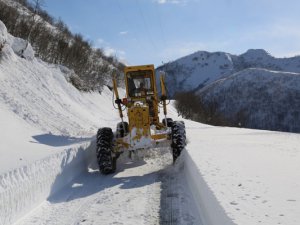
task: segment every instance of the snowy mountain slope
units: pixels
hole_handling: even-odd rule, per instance
[[[205,87],[196,93],[200,95],[207,101],[215,101],[218,105],[218,110],[227,118],[231,121],[244,127],[260,129],[277,130],[293,132],[300,132],[300,74],[296,73],[273,71],[262,69],[255,69],[254,68],[244,70],[228,77],[219,80]]]
[[[117,112],[113,109],[110,90],[105,87],[101,96],[99,93],[81,93],[67,81],[68,75],[68,70],[56,65],[51,65],[41,61],[33,57],[33,51],[29,49],[25,59],[18,56],[20,43],[22,45],[23,41],[8,34],[7,33],[4,46],[1,53],[0,66],[0,102],[1,124],[3,136],[8,137],[1,140],[0,159],[0,171],[8,170],[33,161],[52,152],[56,149],[63,149],[61,141],[71,139],[68,143],[76,143],[85,140],[85,137],[93,136],[99,127],[104,125],[113,127],[118,116]],[[46,137],[54,139],[48,145],[42,146],[35,143],[47,143]],[[19,149],[26,148],[26,152]]]
[[[203,51],[199,51],[189,55],[181,58],[173,62],[164,65],[155,69],[158,71],[165,71],[167,76],[166,77],[166,81],[167,85],[170,95],[172,95],[178,91],[185,91],[192,90],[203,87],[207,84],[216,80],[224,76],[230,75],[234,69],[231,57],[229,54],[220,52],[211,53]]]
[[[250,49],[245,53],[238,56],[222,52],[214,52],[212,53],[204,51],[199,51],[164,65],[157,68],[157,71],[165,71],[167,75],[167,83],[170,94],[172,95],[177,91],[199,90],[206,85],[216,80],[248,68],[263,68],[271,70],[291,72],[300,72],[300,56],[288,58],[276,58],[272,56],[264,50],[260,49]]]
[[[239,57],[232,56],[233,61],[235,69],[236,68],[243,68],[241,69],[250,68],[263,68],[271,70],[291,72],[300,72],[300,56],[298,56],[287,58],[276,58],[270,55],[269,53],[262,49],[250,49],[245,53],[238,56]]]

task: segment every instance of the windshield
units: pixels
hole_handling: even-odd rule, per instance
[[[151,78],[152,72],[151,70],[147,70],[145,71],[133,71],[129,72],[126,74],[128,83],[128,86],[129,96],[134,97],[134,96],[145,95],[150,92],[153,91],[153,88],[151,84]]]

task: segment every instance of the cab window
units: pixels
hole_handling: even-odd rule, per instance
[[[150,70],[146,70],[148,71],[133,71],[126,73],[128,86],[129,96],[134,97],[138,96],[145,95],[150,92],[153,92],[152,81],[151,83],[152,71]]]

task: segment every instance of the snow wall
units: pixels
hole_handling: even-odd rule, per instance
[[[199,214],[202,224],[209,225],[233,225],[235,224],[228,216],[214,195],[205,181],[201,173],[191,157],[187,151],[184,151],[183,153],[185,169],[185,176],[188,183],[189,188],[191,191],[197,205]]]
[[[41,203],[50,196],[58,191],[70,182],[81,173],[87,170],[88,166],[93,163],[95,163],[94,157],[95,141],[91,142],[92,143],[87,142],[83,144],[77,145],[71,148],[58,153],[54,154],[25,166],[21,167],[0,175],[0,225],[8,225],[15,222]]]

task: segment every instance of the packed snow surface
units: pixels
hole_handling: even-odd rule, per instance
[[[227,214],[235,224],[247,225],[260,224],[278,224],[295,225],[300,224],[300,196],[299,192],[300,184],[300,135],[298,134],[276,132],[246,129],[213,127],[204,127],[196,123],[187,127],[187,133],[189,140],[189,144],[187,147],[188,153],[196,167],[198,174],[204,180],[208,187]],[[209,207],[209,203],[199,206],[202,207]],[[198,186],[199,192],[204,187]]]
[[[102,93],[81,93],[67,82],[65,71],[59,66],[47,64],[35,58],[31,59],[20,57],[12,48],[12,42],[6,42],[3,49],[0,64],[0,219],[0,225],[17,224],[35,225],[68,224],[170,224],[225,225],[239,224],[244,225],[262,224],[271,225],[277,224],[296,225],[300,224],[300,148],[300,135],[298,134],[209,126],[186,120],[188,144],[178,161],[173,165],[169,147],[141,152],[143,156],[131,159],[124,153],[119,160],[116,174],[105,176],[100,174],[95,163],[95,134],[98,127],[108,126],[114,128],[119,119],[117,111],[112,107],[112,92],[106,87]],[[170,104],[169,116],[178,121],[175,109]]]

